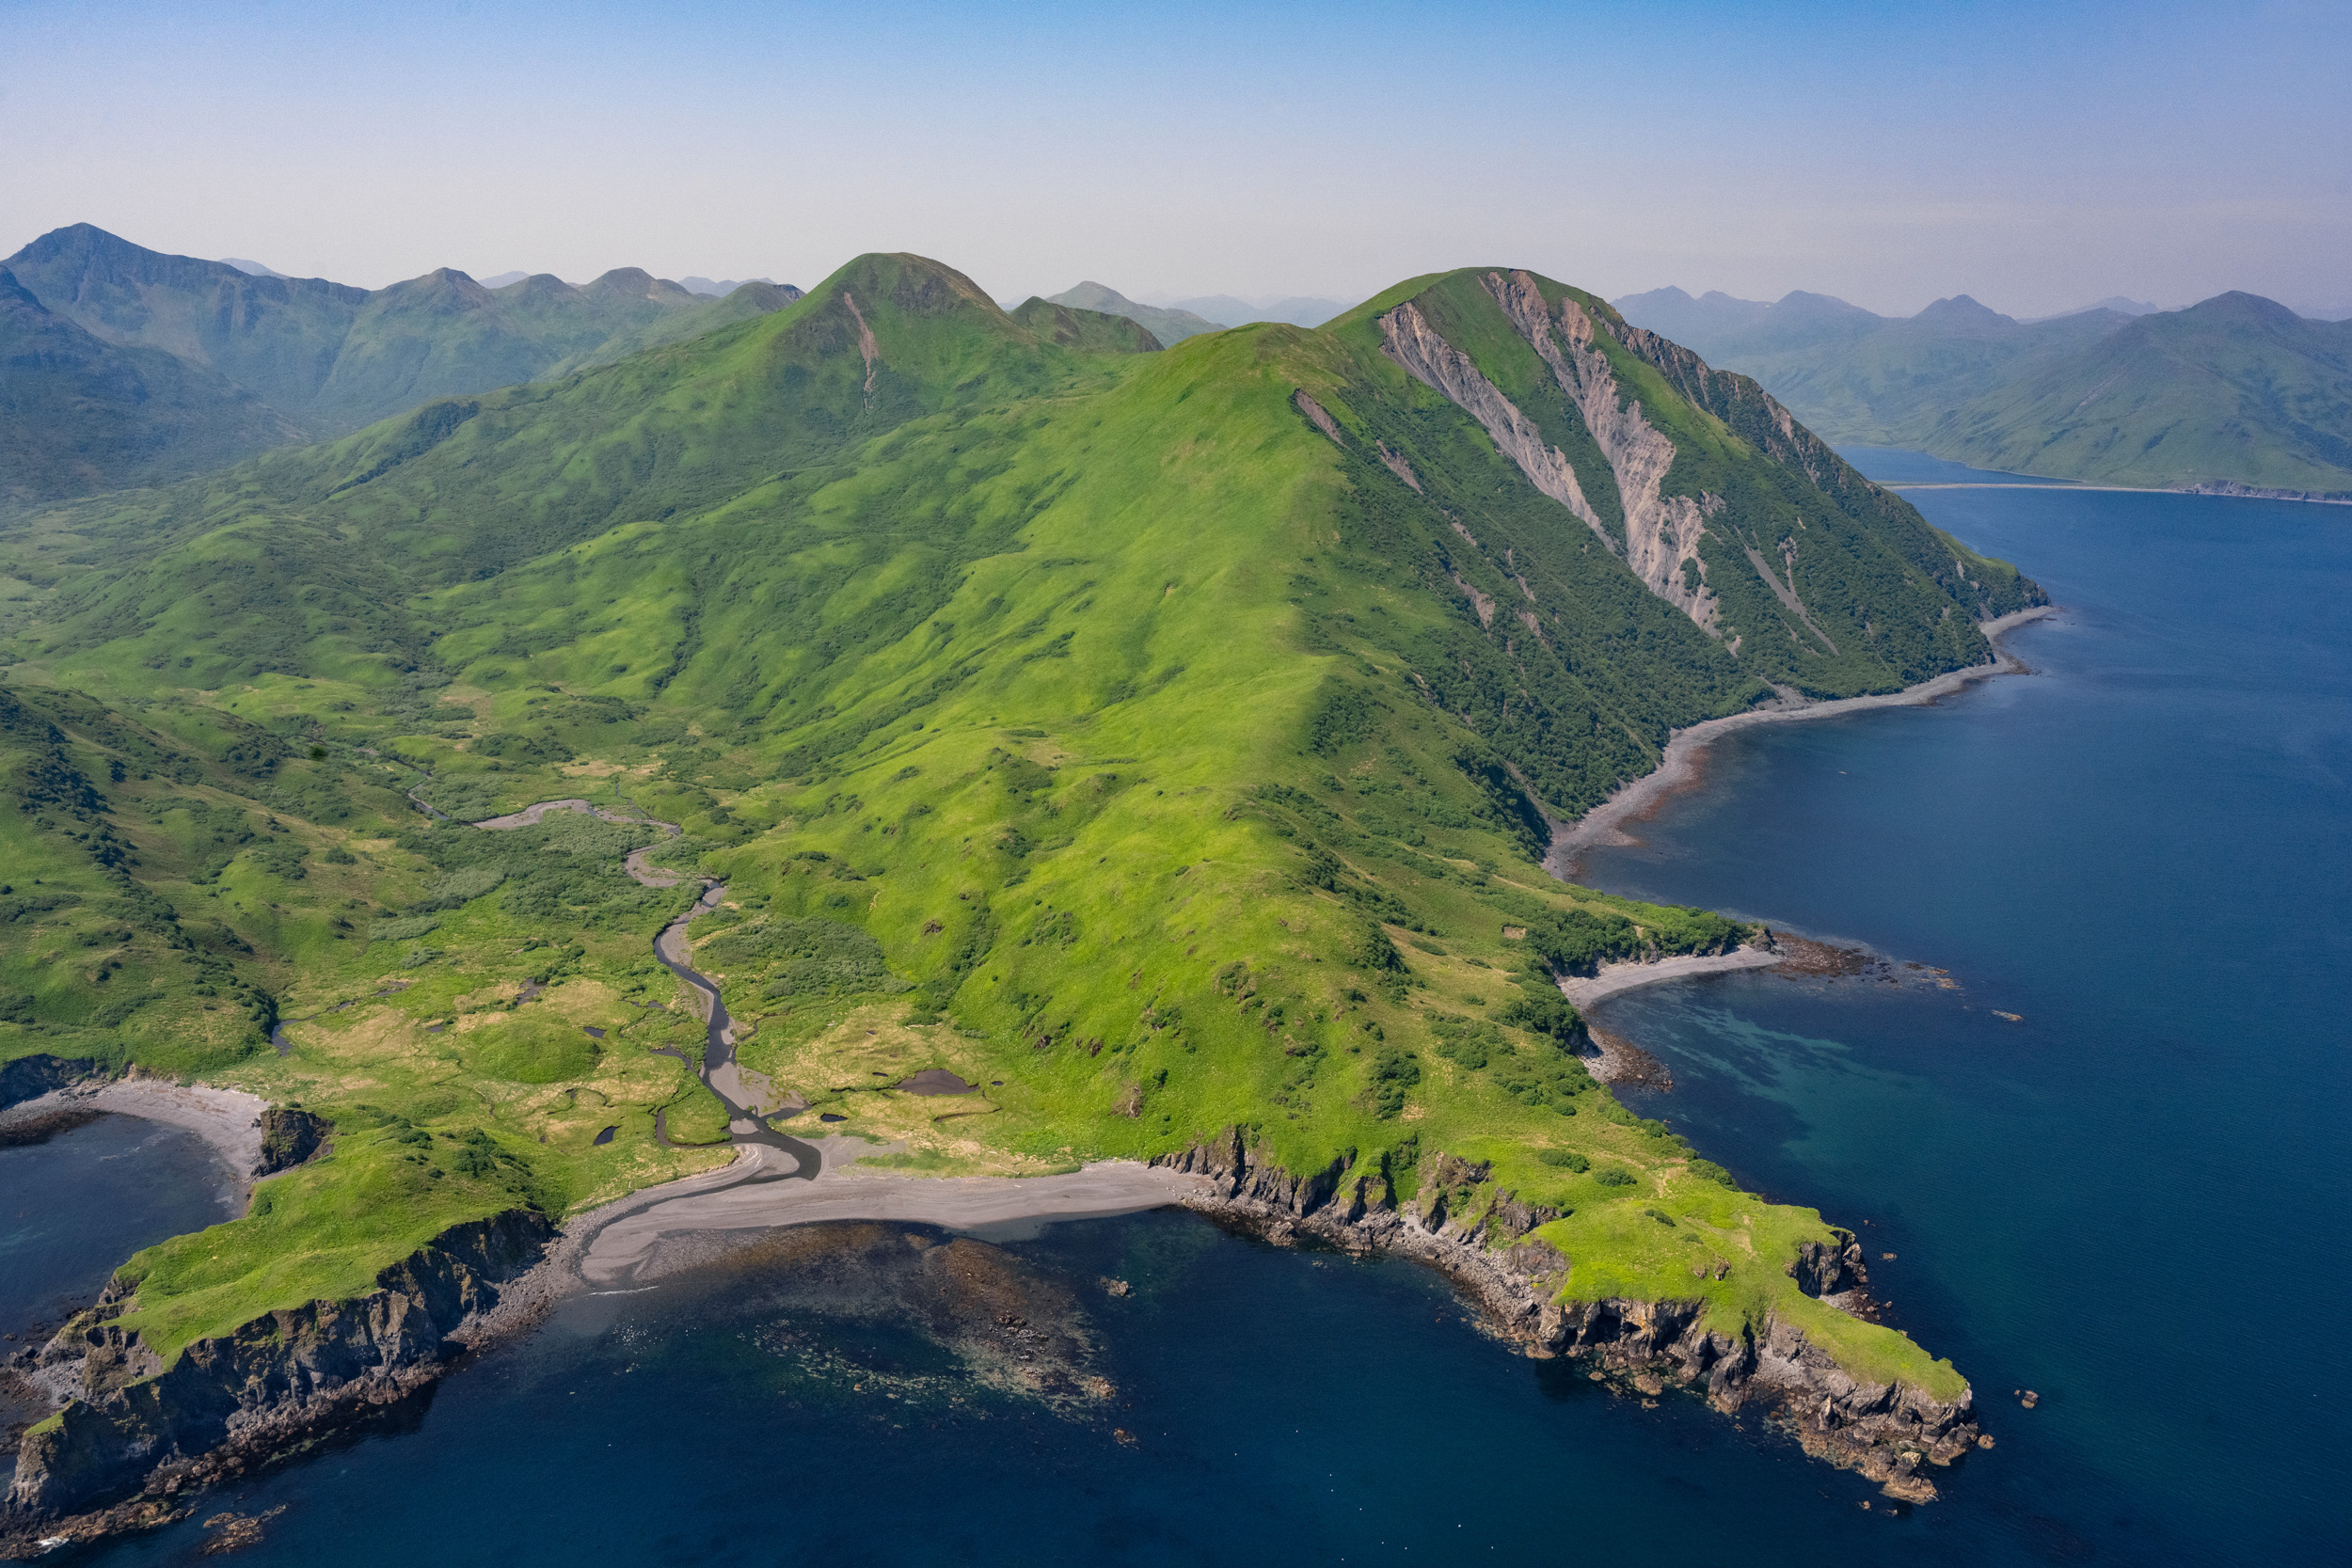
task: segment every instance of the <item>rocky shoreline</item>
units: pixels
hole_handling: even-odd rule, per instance
[[[193,1342],[170,1369],[112,1322],[127,1303],[116,1290],[8,1370],[64,1406],[26,1436],[0,1524],[0,1557],[15,1558],[177,1521],[199,1506],[201,1493],[395,1408],[453,1369],[465,1354],[537,1324],[559,1298],[587,1284],[585,1262],[606,1223],[644,1209],[641,1194],[559,1230],[546,1216],[519,1209],[455,1227],[380,1275],[370,1295],[270,1312],[225,1337]],[[1567,1259],[1528,1233],[1550,1216],[1493,1184],[1485,1165],[1433,1153],[1420,1192],[1400,1205],[1378,1175],[1351,1171],[1344,1161],[1302,1178],[1263,1160],[1237,1129],[1132,1170],[1158,1185],[1131,1195],[1128,1208],[1174,1202],[1223,1226],[1286,1245],[1307,1237],[1349,1252],[1406,1257],[1444,1273],[1495,1335],[1534,1356],[1592,1356],[1598,1375],[1645,1398],[1686,1387],[1726,1414],[1760,1405],[1812,1455],[1861,1474],[1906,1503],[1936,1497],[1929,1469],[1948,1465],[1981,1443],[1970,1394],[1944,1402],[1911,1387],[1857,1381],[1795,1326],[1773,1319],[1734,1336],[1705,1325],[1702,1301],[1554,1301]],[[1859,1246],[1842,1233],[1839,1250],[1811,1244],[1790,1270],[1809,1294],[1855,1301],[1867,1281]],[[732,1212],[678,1215],[684,1226],[755,1237],[788,1223],[846,1218],[867,1204],[834,1200],[768,1217]],[[954,1185],[940,1179],[850,1177],[825,1185],[876,1198],[891,1217],[911,1217],[884,1188]],[[1041,1178],[1006,1185],[1037,1188],[1049,1216],[1071,1205]]]
[[[0,1557],[24,1558],[65,1544],[169,1523],[190,1513],[206,1488],[302,1449],[408,1398],[442,1374],[459,1355],[505,1331],[535,1322],[556,1292],[527,1288],[555,1229],[545,1216],[518,1209],[454,1227],[378,1275],[376,1291],[349,1302],[318,1302],[262,1315],[227,1336],[193,1341],[167,1370],[137,1338],[113,1325],[128,1301],[115,1287],[40,1348],[20,1353],[8,1370],[64,1403],[24,1437],[0,1523]]]
[[[1307,1236],[1349,1252],[1406,1257],[1433,1267],[1452,1280],[1494,1333],[1536,1357],[1591,1355],[1599,1373],[1648,1397],[1675,1386],[1700,1394],[1725,1415],[1759,1405],[1811,1455],[1876,1481],[1892,1499],[1917,1504],[1938,1496],[1928,1469],[1948,1466],[1990,1440],[1979,1431],[1970,1390],[1949,1402],[1900,1384],[1878,1385],[1856,1380],[1794,1325],[1772,1317],[1735,1337],[1704,1325],[1705,1307],[1699,1300],[1556,1302],[1552,1299],[1569,1260],[1529,1232],[1547,1216],[1492,1184],[1486,1166],[1438,1153],[1428,1158],[1421,1192],[1399,1207],[1377,1175],[1351,1174],[1343,1163],[1302,1179],[1258,1159],[1237,1130],[1153,1163],[1211,1180],[1214,1191],[1180,1201],[1218,1222],[1282,1244]],[[1841,1304],[1867,1286],[1859,1243],[1843,1231],[1838,1250],[1810,1243],[1789,1271],[1807,1292]]]

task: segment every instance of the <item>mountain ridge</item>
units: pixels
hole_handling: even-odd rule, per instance
[[[440,268],[375,291],[151,251],[84,223],[40,235],[4,263],[45,309],[119,350],[167,352],[191,368],[183,380],[192,388],[221,377],[241,396],[259,400],[279,421],[229,420],[248,444],[223,439],[200,448],[206,460],[232,460],[295,436],[338,436],[436,396],[473,393],[597,363],[734,321],[797,296],[798,290],[758,284],[714,301],[634,268],[615,269],[582,286],[538,274],[492,291],[457,269]],[[178,477],[191,469],[167,464],[136,470],[146,477]],[[48,497],[63,478],[14,487]],[[38,448],[40,432],[29,425],[20,438]],[[75,470],[46,464],[56,477]]]
[[[696,895],[621,870],[638,848],[728,889],[689,935],[696,966],[724,989],[743,1071],[938,1174],[1010,1174],[1241,1148],[1264,1179],[1529,1261],[1552,1303],[1666,1303],[1724,1345],[1799,1343],[1893,1402],[1965,1421],[1967,1381],[1907,1338],[1825,1303],[1850,1241],[1813,1211],[1767,1202],[1593,1082],[1559,976],[1618,958],[1724,955],[1761,934],[1736,921],[1559,884],[1539,868],[1550,829],[1653,768],[1675,730],[1768,702],[1887,690],[1986,661],[1979,623],[2043,597],[1855,473],[1755,383],[1633,326],[1591,293],[1514,268],[1464,269],[1405,281],[1318,329],[1257,324],[1140,352],[1136,325],[1035,300],[1008,314],[954,268],[912,254],[869,254],[779,310],[558,378],[429,402],[348,436],[161,489],[73,501],[0,528],[0,563],[30,591],[0,608],[10,676],[0,737],[36,788],[0,799],[0,838],[40,880],[42,944],[90,942],[90,966],[41,964],[29,922],[0,924],[0,1054],[125,1061],[246,1087],[334,1125],[336,1157],[286,1172],[245,1218],[133,1259],[109,1323],[167,1363],[187,1346],[313,1299],[346,1300],[436,1233],[524,1206],[566,1214],[711,1163],[730,1116],[675,1059],[700,1025],[649,943]],[[1920,1452],[1854,1425],[1833,1457],[1923,1497]],[[885,1085],[933,1066],[983,1087],[953,1115]],[[607,812],[477,832],[534,803],[589,798]]]
[[[1625,298],[1629,316],[1693,346],[1712,361],[1752,372],[1805,420],[1836,441],[1910,447],[1974,465],[2057,478],[2160,487],[2243,487],[2290,494],[2352,494],[2352,392],[2338,328],[2268,301],[2231,293],[2176,311],[2100,308],[2020,323],[1963,295],[1937,301],[1910,318],[1881,318],[1835,299],[1793,293],[1772,305],[1668,289]]]

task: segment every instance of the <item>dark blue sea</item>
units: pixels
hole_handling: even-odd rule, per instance
[[[22,1337],[36,1323],[52,1328],[92,1301],[119,1264],[139,1248],[234,1217],[236,1180],[230,1169],[195,1132],[143,1118],[110,1114],[32,1145],[0,1148],[0,1331]],[[0,1354],[17,1345],[0,1340]]]
[[[1972,1377],[1996,1446],[1940,1480],[1945,1500],[1895,1513],[1864,1484],[1678,1397],[1644,1410],[1560,1364],[1522,1360],[1474,1331],[1439,1281],[1414,1267],[1272,1248],[1173,1212],[1063,1225],[997,1245],[1069,1306],[1114,1394],[1064,1414],[993,1386],[873,1296],[818,1291],[739,1259],[628,1296],[576,1297],[536,1336],[488,1354],[376,1432],[263,1477],[216,1507],[271,1516],[251,1563],[415,1564],[1443,1562],[2293,1563],[2343,1561],[2352,1384],[2342,1321],[2352,1280],[2341,1223],[2352,1086],[2342,1012],[2352,984],[2352,511],[2258,501],[1997,487],[1915,492],[1933,521],[2039,578],[2066,612],[2014,638],[2033,670],[1932,706],[1745,732],[1713,752],[1704,782],[1587,870],[1604,887],[1733,911],[1947,972],[1951,986],[1742,976],[1663,986],[1604,1005],[1599,1021],[1665,1060],[1677,1086],[1642,1100],[1748,1182],[1861,1229],[1898,1321]],[[190,1561],[208,1536],[199,1520],[89,1555],[110,1566]],[[1969,477],[1908,454],[1859,454],[1886,479]]]

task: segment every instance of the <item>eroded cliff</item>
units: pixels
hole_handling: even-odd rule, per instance
[[[1421,1160],[1414,1195],[1400,1198],[1384,1170],[1355,1171],[1344,1159],[1301,1177],[1263,1161],[1237,1128],[1216,1137],[1152,1163],[1213,1179],[1219,1194],[1190,1205],[1281,1243],[1306,1235],[1355,1252],[1379,1251],[1415,1259],[1441,1270],[1481,1308],[1491,1329],[1536,1356],[1582,1355],[1638,1393],[1658,1395],[1670,1384],[1697,1392],[1725,1414],[1759,1402],[1809,1453],[1878,1482],[1889,1497],[1920,1503],[1937,1496],[1929,1470],[1948,1466],[1981,1443],[1970,1391],[1947,1400],[1907,1383],[1857,1377],[1799,1326],[1776,1313],[1728,1325],[1702,1299],[1576,1299],[1574,1261],[1534,1232],[1559,1213],[1522,1202],[1494,1182],[1486,1164],[1435,1151]],[[1785,1270],[1804,1294],[1832,1298],[1864,1284],[1860,1247],[1840,1230],[1834,1243],[1807,1243]]]

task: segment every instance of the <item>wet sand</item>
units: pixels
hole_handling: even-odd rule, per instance
[[[1669,796],[1699,783],[1703,752],[1713,741],[1733,731],[1764,724],[1839,717],[1879,708],[1928,705],[1990,677],[2025,672],[2026,665],[2001,647],[2002,635],[2017,626],[2058,612],[2058,606],[2042,606],[1979,624],[1995,654],[1993,661],[1948,673],[1899,692],[1745,712],[1706,721],[1674,733],[1657,770],[1629,784],[1573,824],[1557,828],[1544,866],[1562,880],[1575,880],[1581,850],[1597,846],[1629,845],[1638,842],[1622,825],[1647,816]]]

